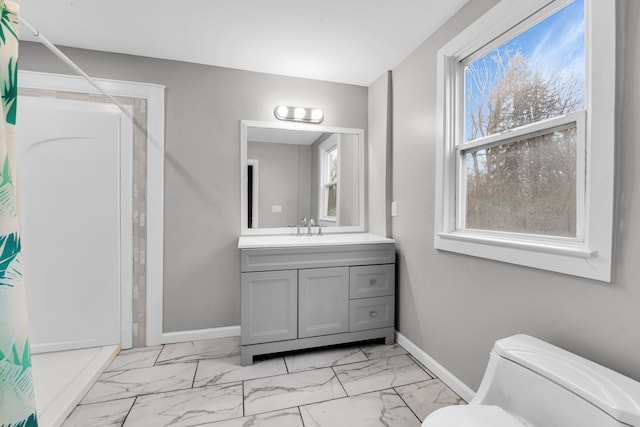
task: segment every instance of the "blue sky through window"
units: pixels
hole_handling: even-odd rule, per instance
[[[480,66],[485,67],[485,71],[494,76],[485,93],[495,86],[495,74],[497,70],[496,58],[498,54],[507,55],[506,59],[511,58],[518,52],[529,61],[530,69],[534,72],[539,71],[545,80],[552,80],[561,71],[572,73],[577,82],[578,94],[584,102],[585,66],[584,7],[584,0],[576,0],[504,44],[471,63],[467,68],[465,86],[467,97],[465,104],[465,139],[469,140],[473,137],[471,129],[471,116],[468,102],[471,98],[470,93],[478,94],[481,90],[479,83],[470,77],[471,68]]]

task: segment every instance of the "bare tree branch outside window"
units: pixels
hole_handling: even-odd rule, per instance
[[[465,151],[467,184],[465,228],[576,237],[576,126],[567,129],[552,130],[547,134],[491,147]],[[518,37],[471,63],[466,67],[465,120],[465,135],[467,142],[522,126],[584,109],[584,61],[581,68],[573,61],[568,63],[561,60],[545,67],[533,62],[518,45],[520,38],[530,44],[529,37],[542,37],[536,29],[543,21]],[[584,22],[583,3],[579,1],[571,5],[574,14]],[[575,49],[584,49],[584,33],[580,41],[576,35]]]

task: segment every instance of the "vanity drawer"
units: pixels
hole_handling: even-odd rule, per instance
[[[356,299],[394,295],[395,291],[395,264],[386,264],[384,265],[376,265],[353,267],[350,270],[350,299]]]
[[[385,297],[370,298],[350,300],[349,325],[350,332],[394,326],[394,296],[387,296]]]

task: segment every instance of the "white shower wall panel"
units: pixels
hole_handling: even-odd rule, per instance
[[[20,110],[18,133],[18,184],[30,332],[32,352],[53,351],[121,343],[121,289],[123,281],[130,280],[131,273],[127,266],[131,231],[130,212],[131,127],[115,106],[99,102],[22,96],[19,102]]]

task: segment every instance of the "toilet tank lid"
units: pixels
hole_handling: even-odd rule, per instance
[[[634,426],[640,426],[640,383],[634,380],[579,356],[530,336],[521,334],[502,339],[495,342],[494,351],[500,356],[528,368],[565,388],[595,405],[620,422]]]

